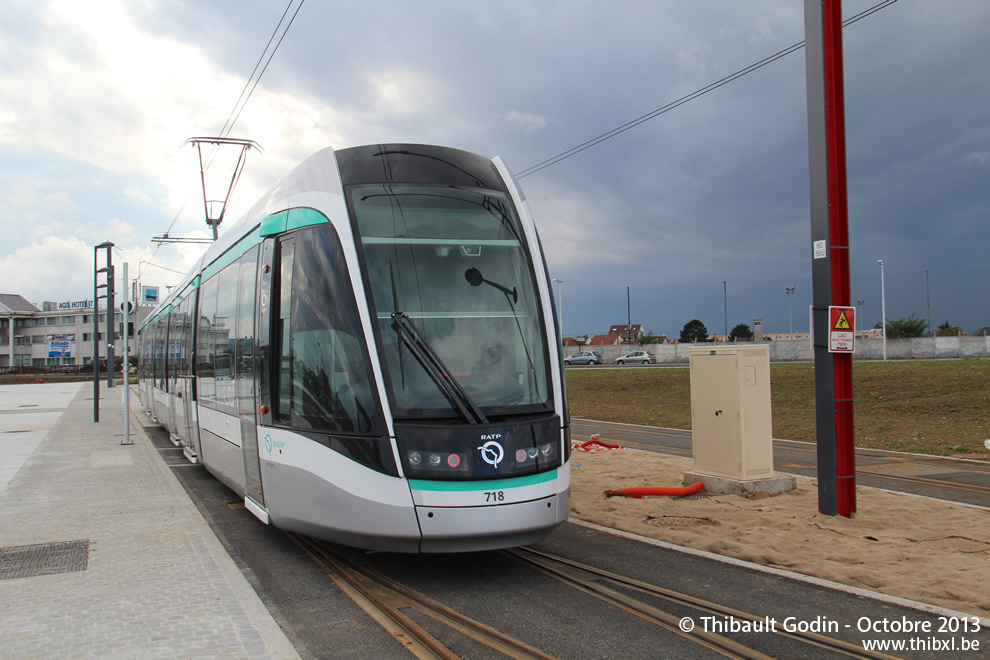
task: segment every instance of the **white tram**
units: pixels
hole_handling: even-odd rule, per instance
[[[262,521],[289,530],[361,548],[408,552],[460,552],[516,546],[539,541],[568,517],[570,443],[559,339],[548,274],[534,222],[520,187],[502,161],[438,146],[389,144],[320,151],[296,167],[208,250],[200,263],[162,303],[140,331],[140,397],[148,410],[168,431],[190,461],[199,462],[243,498],[247,508]]]

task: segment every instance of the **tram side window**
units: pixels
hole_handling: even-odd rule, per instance
[[[215,276],[203,284],[200,291],[201,301],[198,314],[197,367],[199,399],[206,405],[211,407],[216,395],[214,359],[215,353],[215,342],[214,319],[216,315],[218,278]]]
[[[254,356],[255,334],[254,326],[255,314],[255,300],[257,283],[258,247],[249,250],[237,263],[240,281],[236,331],[235,357],[236,389],[240,414],[254,416],[256,408],[254,401]]]
[[[279,348],[279,355],[277,385],[279,394],[278,399],[278,418],[287,424],[290,420],[291,400],[292,396],[291,391],[290,320],[292,279],[295,241],[294,236],[282,240],[280,245],[281,263],[279,278],[279,312],[277,329]]]
[[[330,431],[363,433],[376,432],[381,428],[376,389],[371,380],[370,358],[359,321],[348,272],[337,234],[329,224],[297,232],[294,241],[283,239],[280,294],[278,388],[278,420],[298,428]]]
[[[155,341],[155,387],[162,390],[166,390],[166,346],[168,325],[168,316],[164,315],[156,322]]]
[[[182,311],[182,302],[173,307],[169,315],[169,337],[167,359],[167,376],[169,384],[169,391],[175,393],[177,388],[176,379],[180,374],[181,366],[183,359],[183,334]]]
[[[196,292],[194,289],[183,303],[183,321],[184,329],[183,342],[185,347],[184,360],[180,374],[186,378],[190,378],[192,374],[193,340],[193,328],[195,305],[195,298]]]
[[[144,380],[150,380],[153,376],[152,348],[154,336],[154,330],[153,326],[146,326],[140,336],[141,355],[140,359],[141,377]]]
[[[233,346],[236,341],[236,333],[239,269],[236,261],[222,270],[215,279],[218,279],[216,312],[213,324],[215,357],[214,361],[216,389],[216,402],[226,406],[236,406],[235,379],[236,375]]]
[[[172,312],[175,316],[172,327],[176,334],[174,342],[176,349],[173,357],[177,361],[171,370],[177,378],[188,378],[190,371],[190,348],[191,337],[190,316],[189,312],[193,299],[192,295],[187,295],[180,303],[177,310]]]

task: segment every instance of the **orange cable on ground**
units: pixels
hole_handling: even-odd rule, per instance
[[[621,496],[635,498],[640,498],[652,496],[685,496],[697,493],[704,490],[704,483],[701,481],[686,487],[632,487],[606,491],[606,497]]]
[[[597,445],[609,449],[619,449],[622,447],[617,444],[611,444],[600,441],[600,435],[596,433],[587,441],[575,446],[575,449],[589,452],[591,445]]]

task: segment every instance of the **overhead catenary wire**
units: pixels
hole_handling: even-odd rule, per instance
[[[246,82],[231,112],[220,131],[219,135],[226,138],[240,114],[238,108],[243,109],[257,85],[257,80],[252,87],[252,81],[263,61],[267,52],[279,31],[294,1],[290,0],[285,9],[277,25],[269,39],[259,59]],[[258,79],[260,79],[271,60],[271,59],[285,35],[284,31],[282,36],[266,62]],[[302,0],[298,6],[289,24],[286,28],[287,31],[305,0]],[[251,92],[248,91],[250,87]]]
[[[303,5],[306,0],[300,0],[293,15],[278,41],[273,49],[260,73],[259,73],[246,97],[234,116],[232,120],[228,118],[229,126],[225,123],[225,128],[221,132],[221,137],[227,137],[235,124],[248,101],[252,95],[274,56]],[[290,0],[289,7],[293,3]],[[289,10],[287,6],[286,12]],[[222,132],[226,129],[226,133]],[[280,26],[282,21],[279,22]],[[284,13],[283,18],[284,21]]]
[[[801,41],[723,78],[609,131],[521,171],[515,174],[520,179],[542,170],[625,132],[742,77],[803,48],[806,42]],[[882,0],[884,1],[857,14],[843,22],[843,28],[893,4],[899,0]]]
[[[269,49],[279,32],[295,0],[289,0],[283,13],[244,86],[228,117],[225,121],[219,135],[225,139],[229,135],[255,90],[306,0],[300,0],[293,13],[270,53]],[[219,152],[219,145],[214,144],[203,167],[207,171]],[[163,236],[169,235],[187,205],[183,202]],[[156,254],[161,244],[155,250]]]

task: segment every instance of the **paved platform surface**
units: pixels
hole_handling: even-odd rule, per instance
[[[93,422],[93,383],[0,385],[0,658],[132,658],[297,658],[297,653],[140,428],[132,412],[132,445],[125,445],[123,389],[101,387],[99,424]]]

